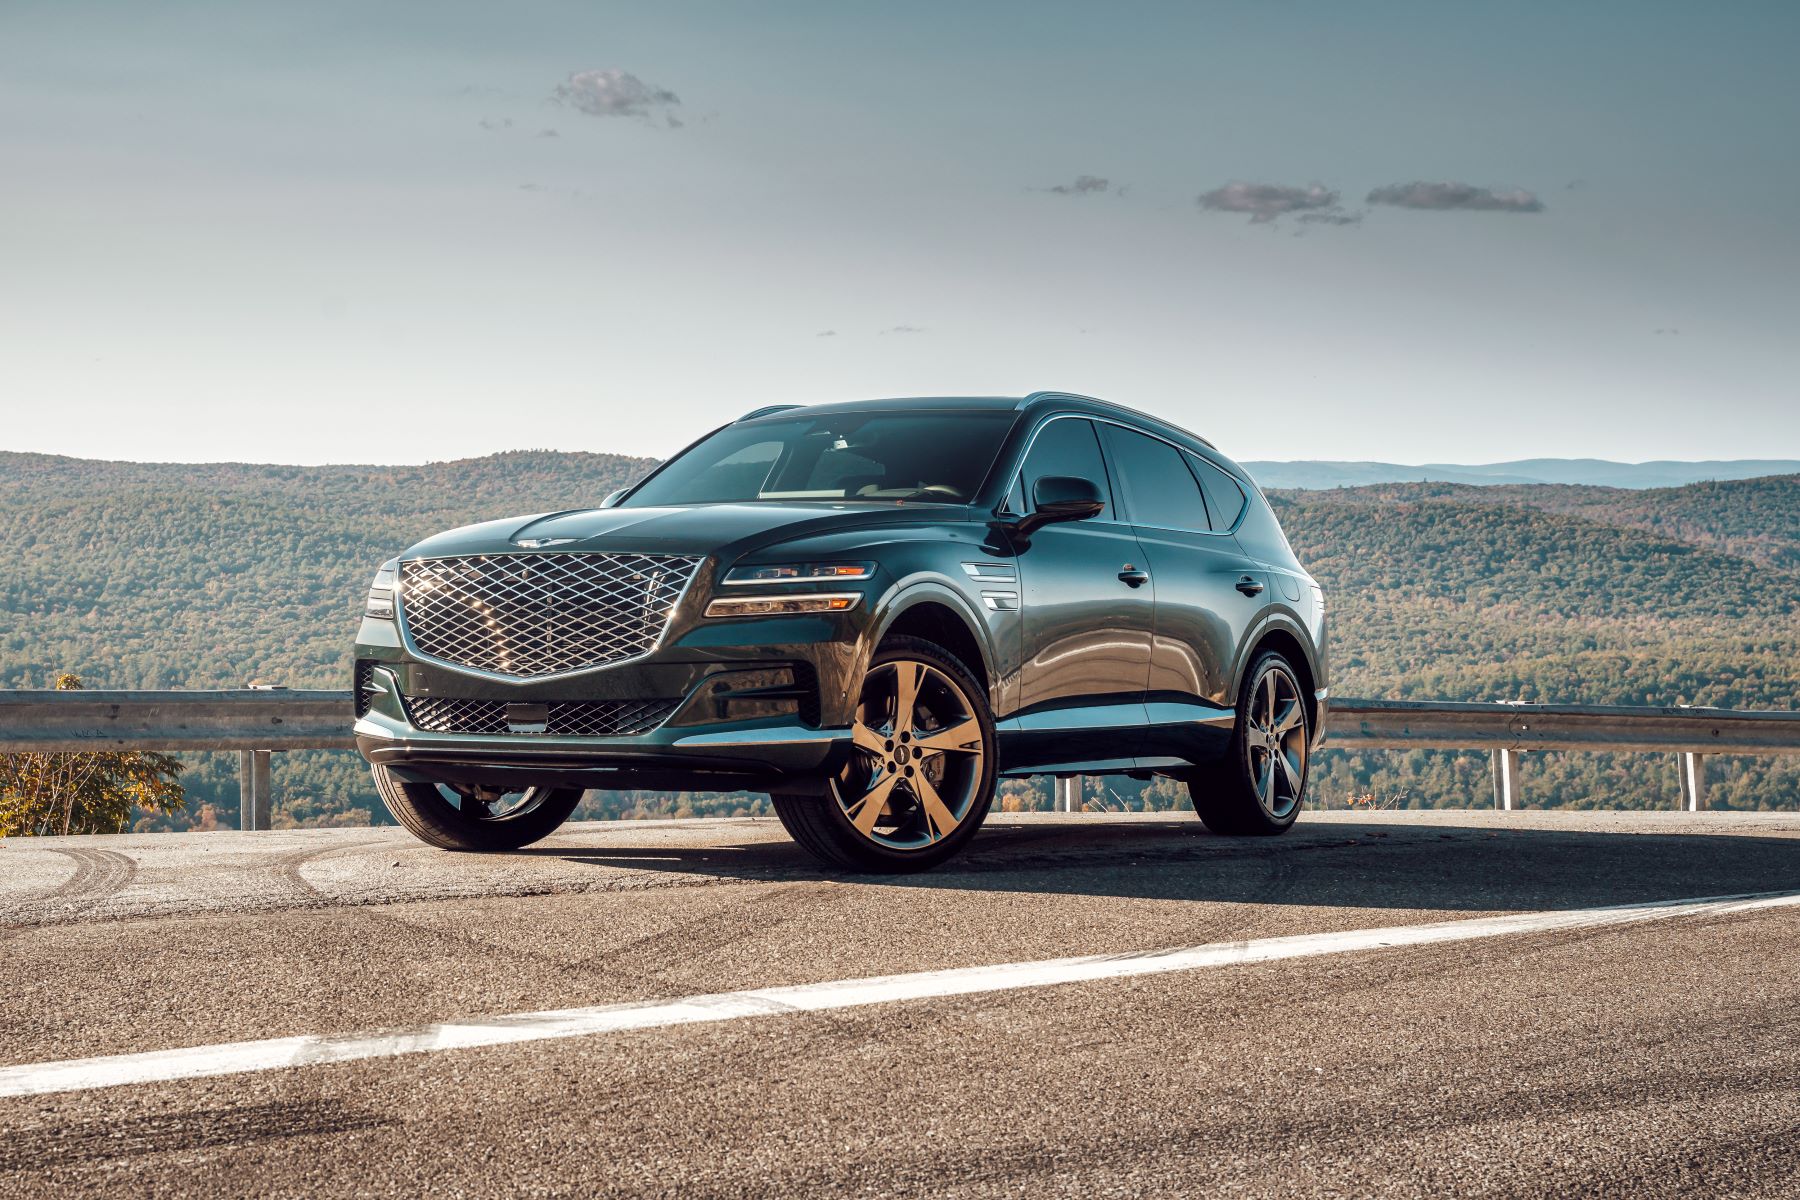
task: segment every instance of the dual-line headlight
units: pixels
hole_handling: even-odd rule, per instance
[[[861,599],[860,593],[831,593],[823,592],[790,594],[763,592],[715,598],[705,609],[706,617],[727,617],[845,612],[854,608]],[[869,579],[875,568],[871,563],[803,563],[738,567],[727,574],[722,583],[729,586],[852,581]],[[368,590],[364,615],[372,619],[394,620],[396,611],[396,595],[399,584],[399,563],[397,559],[381,564]]]
[[[793,593],[760,591],[750,595],[721,596],[710,601],[705,611],[708,618],[845,612],[854,608],[862,597],[856,592],[825,592]],[[874,564],[865,562],[850,563],[796,563],[740,566],[728,572],[721,582],[721,587],[768,586],[795,583],[828,583],[868,580],[874,574]]]
[[[392,620],[395,616],[395,596],[398,586],[398,559],[385,562],[378,570],[370,586],[365,607],[365,616],[377,619]]]
[[[814,582],[831,582],[865,580],[871,577],[874,571],[874,564],[865,562],[850,563],[806,563],[739,566],[728,572],[722,581],[725,586]]]

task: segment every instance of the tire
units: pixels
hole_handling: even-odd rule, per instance
[[[996,735],[985,692],[966,665],[942,647],[922,639],[902,636],[887,640],[873,657],[861,685],[850,759],[823,796],[771,793],[775,813],[797,844],[830,867],[868,873],[902,873],[930,869],[960,851],[977,832],[992,801],[996,775]]]
[[[391,815],[419,839],[431,845],[448,850],[482,852],[514,850],[540,840],[564,823],[579,803],[583,792],[576,788],[543,788],[500,794],[485,802],[473,796],[464,797],[440,785],[402,780],[382,765],[371,767],[377,790]],[[512,795],[521,798],[495,815],[493,809]]]
[[[1189,776],[1188,785],[1192,805],[1209,830],[1225,836],[1278,835],[1292,826],[1302,806],[1309,772],[1310,718],[1300,683],[1300,675],[1282,655],[1271,651],[1258,657],[1247,672],[1238,698],[1234,730],[1228,750],[1220,759],[1195,769]]]

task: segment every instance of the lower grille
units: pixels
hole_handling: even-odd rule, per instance
[[[371,707],[373,696],[373,676],[374,662],[370,660],[358,660],[355,664],[353,680],[353,696],[355,717],[359,719],[367,715]]]
[[[584,737],[615,737],[640,735],[659,727],[674,711],[680,700],[639,700],[582,702],[555,702],[547,704],[548,720],[539,736]],[[507,702],[494,700],[422,697],[406,697],[404,702],[409,721],[416,728],[430,732],[497,735],[514,734],[507,721]]]

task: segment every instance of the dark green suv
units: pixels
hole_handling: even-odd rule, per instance
[[[1297,816],[1327,705],[1322,592],[1295,558],[1259,489],[1207,442],[1159,420],[1092,398],[1041,392],[1022,398],[935,398],[761,409],[706,436],[600,507],[489,522],[427,538],[379,569],[356,646],[357,742],[394,817],[431,844],[468,851],[519,847],[556,829],[588,788],[763,791],[800,845],[834,866],[898,872],[937,864],[969,842],[987,813],[1000,774],[1163,774],[1186,780],[1201,819],[1222,834],[1278,834]]]

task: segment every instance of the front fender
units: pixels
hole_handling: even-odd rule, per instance
[[[899,581],[877,601],[868,639],[859,649],[858,669],[865,672],[877,647],[908,614],[927,604],[935,604],[947,609],[958,619],[979,652],[981,660],[978,665],[989,685],[989,700],[992,711],[998,714],[1005,711],[1000,690],[1005,673],[1001,668],[992,630],[972,601],[952,583],[936,575],[910,576]]]

